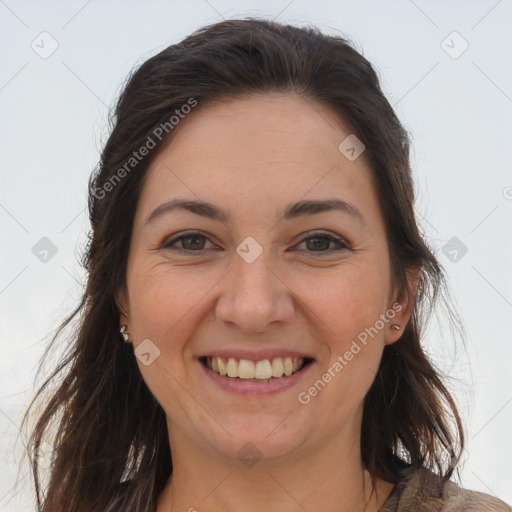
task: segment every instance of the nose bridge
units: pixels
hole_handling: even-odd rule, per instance
[[[232,285],[234,285],[233,291],[239,294],[259,296],[260,300],[274,300],[273,296],[275,287],[272,281],[276,278],[270,267],[271,264],[267,255],[262,253],[258,258],[251,262],[246,261],[242,258],[235,259],[233,271],[235,275]]]
[[[293,304],[286,287],[278,277],[272,268],[267,254],[264,250],[253,262],[237,254],[233,260],[232,268],[228,275],[216,306],[216,315],[219,320],[227,323],[236,324],[243,330],[255,332],[265,330],[269,324],[279,320],[284,321],[290,319],[293,312]]]

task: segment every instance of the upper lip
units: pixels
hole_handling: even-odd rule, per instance
[[[198,357],[219,357],[228,359],[229,358],[250,360],[255,362],[267,359],[271,360],[278,357],[285,358],[287,357],[294,358],[315,359],[311,355],[303,352],[279,349],[256,350],[240,349],[232,349],[222,348],[224,349],[212,350]]]

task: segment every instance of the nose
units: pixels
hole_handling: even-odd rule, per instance
[[[248,263],[238,256],[234,260],[232,269],[223,281],[221,292],[215,308],[216,318],[222,322],[237,327],[245,332],[259,333],[267,331],[273,323],[290,321],[294,314],[294,304],[292,292],[283,281],[275,270],[270,267],[263,253],[253,263]]]

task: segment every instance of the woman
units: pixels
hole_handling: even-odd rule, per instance
[[[229,20],[204,28],[148,60],[132,75],[121,96],[115,114],[115,124],[90,185],[89,207],[92,232],[84,263],[89,278],[83,300],[61,329],[80,313],[80,323],[69,354],[35,398],[60,374],[61,381],[39,418],[30,440],[40,512],[131,511],[356,511],[511,510],[497,498],[461,489],[450,481],[464,445],[463,427],[453,400],[419,344],[427,318],[445,284],[442,268],[419,233],[413,209],[414,192],[409,163],[407,135],[381,90],[373,67],[342,38],[263,20]],[[39,444],[49,438],[54,450],[47,491],[42,498],[38,474]],[[49,426],[58,419],[55,440]]]

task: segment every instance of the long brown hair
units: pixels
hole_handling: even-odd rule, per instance
[[[413,314],[398,342],[385,347],[380,368],[364,402],[361,445],[362,462],[371,475],[396,483],[404,462],[417,468],[426,467],[449,479],[457,462],[464,443],[463,429],[454,401],[419,343],[434,306],[447,296],[444,271],[420,233],[414,210],[414,192],[409,161],[409,137],[380,88],[378,77],[371,64],[344,37],[327,35],[314,28],[299,28],[262,19],[227,20],[201,29],[144,62],[129,78],[113,113],[111,133],[89,182],[89,215],[92,228],[82,262],[88,278],[82,301],[58,328],[50,346],[69,329],[69,345],[57,367],[38,389],[23,419],[24,424],[36,402],[49,393],[31,431],[28,448],[40,512],[84,512],[94,510],[154,511],[157,497],[171,473],[172,463],[164,411],[149,391],[139,371],[131,345],[123,344],[119,332],[119,310],[115,297],[125,286],[127,259],[135,210],[149,165],[180,125],[170,128],[170,116],[195,100],[198,110],[213,100],[267,91],[296,92],[309,101],[329,106],[365,145],[386,228],[394,288],[399,292],[398,299],[415,303]],[[46,477],[48,484],[43,487],[40,480],[40,444],[45,439],[53,448],[53,461]],[[146,157],[134,160],[134,153],[152,138],[152,149]],[[119,483],[130,478],[133,484],[129,496],[118,496]],[[418,290],[409,290],[406,277],[413,271],[419,271]]]

